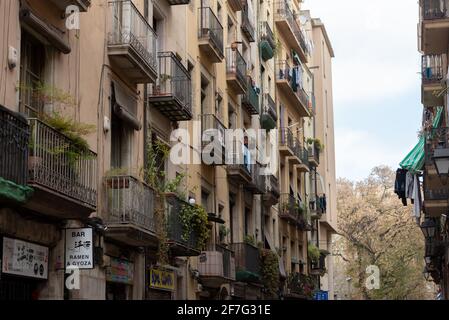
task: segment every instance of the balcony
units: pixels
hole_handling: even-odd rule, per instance
[[[220,22],[210,7],[200,7],[199,10],[199,46],[204,55],[208,57],[212,63],[220,63],[224,58],[223,32],[223,28]]]
[[[157,56],[156,45],[157,37],[154,31],[146,20],[132,2],[128,0],[122,1],[115,0],[109,3],[109,8],[111,20],[111,29],[108,36],[108,54],[112,64],[118,70],[132,83],[137,84],[155,83],[158,76],[157,71]]]
[[[318,275],[323,276],[326,272],[326,255],[322,253],[321,252],[320,258],[316,261],[311,261],[310,266],[311,271],[310,269],[312,275]]]
[[[265,21],[260,23],[260,44],[259,44],[262,60],[267,61],[273,58],[275,54],[276,46],[276,42],[274,36],[274,34],[268,22]]]
[[[449,11],[448,13],[449,4],[449,0],[420,0],[421,30],[421,50],[426,54],[441,54],[446,53],[449,42]]]
[[[447,64],[446,54],[442,55],[426,55],[422,56],[422,102],[424,106],[440,106],[444,104],[444,94],[441,94],[445,87],[445,72]]]
[[[288,61],[282,60],[277,62],[276,67],[276,81],[277,85],[280,90],[284,95],[290,104],[293,110],[297,110],[300,117],[309,117],[309,97],[307,93],[299,86],[297,77],[299,70],[300,66],[290,67]]]
[[[209,165],[226,165],[225,133],[226,128],[222,122],[213,114],[206,114],[200,116],[202,128],[202,163]]]
[[[308,62],[307,51],[307,47],[305,44],[305,40],[303,35],[293,13],[286,0],[280,0],[275,3],[275,22],[280,34],[282,34],[284,38],[287,43],[293,50],[297,52],[300,57],[301,61],[306,63]]]
[[[236,184],[240,184],[251,185],[253,182],[253,166],[250,160],[250,152],[248,148],[240,143],[236,143],[234,149],[227,156],[227,173],[228,179]]]
[[[277,115],[276,104],[274,100],[271,96],[270,94],[264,94],[263,97],[263,110],[261,118],[261,128],[267,130],[272,130],[276,128],[277,126],[277,119],[278,119]]]
[[[242,94],[246,93],[247,89],[247,80],[246,78],[247,64],[243,57],[237,48],[226,48],[226,62],[227,82],[230,88],[237,94]]]
[[[249,12],[248,9],[247,1],[252,1],[250,0],[243,0],[241,1],[245,4],[244,5],[242,12],[242,19],[241,28],[242,32],[247,38],[249,42],[254,42],[256,41],[255,22],[255,16],[251,17]]]
[[[318,167],[320,163],[320,152],[321,152],[316,143],[313,143],[308,149],[308,161],[310,166],[313,167]]]
[[[443,180],[446,178],[440,178],[435,167],[433,159],[434,153],[438,153],[445,152],[449,146],[448,128],[439,128],[437,129],[433,129],[431,132],[427,133],[425,147],[425,161],[424,184],[424,211],[428,216],[437,217],[441,216],[442,214],[446,214],[449,208],[449,186],[447,186],[447,181]]]
[[[155,194],[154,190],[144,183],[131,176],[111,176],[104,178],[104,185],[106,204],[106,209],[104,221],[107,227],[106,237],[134,247],[157,247],[158,243],[158,239],[156,235],[154,212]]]
[[[280,193],[280,186],[279,181],[277,177],[273,175],[269,175],[271,176],[266,176],[266,191],[264,195],[263,196],[263,200],[266,206],[271,206],[275,205],[279,203]]]
[[[228,282],[235,281],[235,262],[234,253],[230,250],[222,246],[217,245],[209,251],[202,252],[199,258],[198,268],[202,284],[206,287],[213,288],[220,288],[221,285]]]
[[[243,10],[244,4],[245,3],[241,0],[227,0],[228,4],[233,11],[236,12]]]
[[[167,218],[166,217],[167,225],[167,232],[168,242],[170,249],[171,256],[187,257],[194,256],[199,256],[201,251],[198,247],[197,238],[196,234],[193,232],[186,238],[184,234],[184,227],[179,214],[184,206],[190,206],[190,204],[180,199],[176,195],[170,194],[166,196]]]
[[[27,165],[28,159],[28,148],[30,133],[29,126],[27,120],[20,115],[11,111],[0,105],[0,150],[3,150],[0,153],[0,202],[11,202],[24,203],[32,194],[33,190],[26,186],[28,179]]]
[[[167,0],[168,4],[172,6],[179,5],[185,5],[190,4],[191,1],[189,0]]]
[[[310,172],[309,153],[308,149],[306,149],[301,143],[298,148],[297,146],[297,157],[299,158],[300,162],[299,166],[298,164],[297,167],[298,171],[301,172]]]
[[[260,256],[258,248],[246,243],[233,243],[230,248],[235,252],[236,275],[236,280],[242,282],[252,283],[256,283],[260,282]]]
[[[264,194],[266,191],[266,175],[264,175],[263,168],[259,163],[255,163],[257,164],[252,165],[252,168],[251,172],[252,178],[251,183],[246,185],[246,189],[250,190],[253,194]]]
[[[259,115],[260,113],[259,99],[259,95],[253,85],[252,82],[251,78],[248,77],[247,85],[247,89],[246,93],[242,96],[242,100],[241,101],[242,105],[245,109],[250,115]]]
[[[51,0],[58,8],[64,12],[66,11],[66,8],[72,5],[76,6],[79,8],[80,12],[87,12],[89,7],[90,7],[92,1],[90,0]]]
[[[288,128],[281,128],[279,132],[279,149],[281,156],[288,156],[286,157],[294,156],[295,145],[294,140],[295,142],[292,131]]]
[[[287,282],[287,290],[285,298],[291,300],[309,300],[313,294],[313,281],[310,277],[300,273],[295,272],[289,275]]]
[[[192,101],[191,97],[192,93],[191,79],[187,70],[182,64],[173,52],[160,52],[158,55],[159,65],[159,77],[156,84],[151,85],[150,88],[148,100],[150,105],[151,105],[172,121],[188,121],[192,119]]]
[[[28,184],[35,189],[34,195],[26,205],[29,209],[61,219],[81,219],[86,218],[97,209],[97,155],[92,151],[81,149],[73,140],[37,119],[29,119],[31,129],[30,146],[28,161]]]
[[[293,195],[289,194],[282,194],[280,195],[279,210],[279,217],[284,220],[291,224],[297,225],[296,224],[298,223],[299,215],[299,203],[298,201]]]

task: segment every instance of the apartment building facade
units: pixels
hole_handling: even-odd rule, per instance
[[[449,160],[447,150],[448,137],[447,132],[448,110],[447,87],[448,66],[447,61],[449,32],[448,1],[434,1],[422,0],[419,4],[420,21],[418,27],[418,44],[419,50],[422,55],[422,92],[423,116],[420,143],[413,149],[417,151],[417,156],[409,154],[401,164],[402,169],[415,176],[422,176],[422,209],[415,206],[414,212],[424,234],[426,267],[423,273],[427,280],[434,282],[441,287],[444,300],[449,298],[448,276],[447,223],[446,215],[448,211],[448,203],[447,170],[445,166]]]
[[[314,288],[325,290],[331,290],[322,259],[329,248],[335,213],[330,194],[334,195],[332,130],[325,126],[322,105],[332,100],[330,62],[333,53],[323,26],[311,19],[300,19],[300,2],[173,0],[54,1],[19,0],[0,3],[0,11],[8,28],[2,35],[0,109],[3,132],[0,142],[6,152],[0,158],[0,234],[2,238],[2,268],[0,299],[221,299],[310,298]],[[249,133],[263,128],[280,140],[267,153],[279,155],[278,168],[268,175],[260,174],[266,164],[254,154],[271,135],[258,139]],[[242,129],[245,138],[235,141],[231,152],[225,149],[223,136],[226,129]],[[188,160],[211,157],[225,161],[173,162],[169,155],[175,148]],[[310,259],[309,248],[314,231],[320,253],[318,258]],[[327,194],[330,214],[312,218],[311,212],[323,211],[323,197]],[[278,274],[267,274],[266,256],[273,256]],[[325,38],[324,57],[313,49],[315,40]],[[317,137],[327,145],[320,150],[306,140]],[[276,288],[268,291],[266,278],[281,279]],[[318,170],[326,183],[321,191],[316,190]],[[322,168],[315,152],[330,154]],[[214,142],[222,152],[203,148],[208,141]],[[321,81],[319,70],[330,67],[326,79]],[[71,265],[79,267],[79,274],[67,272]],[[236,156],[244,159],[240,164],[232,161]],[[311,71],[307,65],[318,65],[317,71]],[[332,110],[331,101],[325,110]]]

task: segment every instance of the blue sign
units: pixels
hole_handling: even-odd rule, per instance
[[[322,301],[325,300],[329,300],[329,292],[327,291],[319,291],[315,293],[314,300]]]

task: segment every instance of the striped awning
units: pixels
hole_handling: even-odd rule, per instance
[[[422,170],[424,165],[425,157],[425,145],[426,137],[422,135],[418,143],[412,150],[404,159],[400,164],[401,168],[409,171],[414,174]],[[443,107],[438,107],[437,111],[434,118],[432,126],[434,129],[439,127],[442,117]]]

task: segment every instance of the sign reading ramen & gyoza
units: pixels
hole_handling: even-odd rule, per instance
[[[93,233],[92,228],[78,228],[76,229],[66,229],[65,242],[65,265],[66,269],[69,267],[76,267],[79,269],[94,269],[93,246]]]

